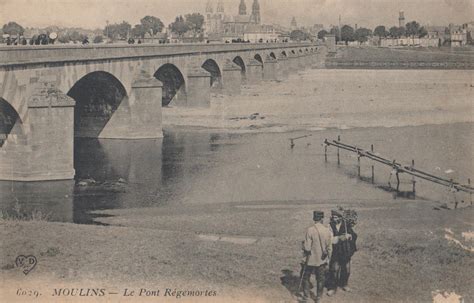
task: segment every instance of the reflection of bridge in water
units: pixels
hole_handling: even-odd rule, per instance
[[[73,179],[74,175],[74,137],[121,139],[146,139],[162,137],[162,122],[161,107],[170,104],[187,107],[210,107],[210,93],[239,94],[242,83],[256,84],[260,81],[282,79],[290,73],[311,66],[321,55],[320,47],[309,43],[280,44],[226,44],[222,45],[118,46],[64,47],[59,46],[15,47],[1,49],[0,74],[0,179],[25,181]]]
[[[188,190],[187,185],[201,172],[194,159],[198,155],[209,155],[221,146],[213,143],[224,135],[201,133],[168,133],[161,139],[148,139],[132,141],[84,138],[76,140],[75,158],[76,176],[81,185],[76,185],[73,180],[34,182],[0,181],[1,209],[11,217],[19,216],[28,217],[40,213],[51,221],[85,223],[92,223],[95,217],[100,217],[100,214],[91,214],[91,211],[106,209],[148,207],[182,200]]]

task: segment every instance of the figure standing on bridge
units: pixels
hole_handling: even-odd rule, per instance
[[[302,278],[303,284],[303,299],[306,300],[310,297],[310,279],[312,274],[315,274],[316,278],[316,303],[321,302],[325,281],[325,277],[327,273],[327,269],[332,251],[332,245],[331,243],[332,235],[329,229],[323,225],[324,212],[320,211],[314,211],[313,214],[314,225],[308,228],[306,234],[303,246],[305,257],[305,262],[303,266]]]

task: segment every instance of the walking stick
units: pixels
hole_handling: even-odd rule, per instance
[[[303,266],[303,269],[301,273],[299,284],[297,291],[297,292],[301,292],[300,291],[304,277],[307,265],[308,260],[308,256],[306,256],[306,260]]]

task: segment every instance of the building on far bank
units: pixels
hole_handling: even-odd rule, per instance
[[[431,47],[439,47],[440,45],[440,39],[438,38],[425,37],[421,38],[403,37],[399,38],[381,38],[380,41],[380,46],[383,47],[397,47],[410,46]]]
[[[427,33],[428,33],[426,37],[440,40],[440,45],[444,45],[449,39],[450,38],[449,29],[445,26],[424,26],[427,31]]]
[[[252,43],[267,42],[274,42],[281,41],[280,36],[275,30],[273,26],[269,25],[252,25],[248,26],[244,34],[244,40]]]
[[[449,27],[450,37],[451,47],[461,47],[467,45],[468,41],[468,37],[472,36],[468,32],[468,24],[458,25],[450,24]]]
[[[225,13],[224,5],[222,0],[218,0],[216,12],[214,13],[214,0],[209,0],[206,5],[205,28],[205,33],[208,40],[215,41],[249,40],[248,38],[260,40],[275,40],[275,30],[271,28],[271,25],[261,25],[261,18],[260,5],[258,0],[253,0],[252,9],[249,14],[245,0],[241,0],[235,15]]]

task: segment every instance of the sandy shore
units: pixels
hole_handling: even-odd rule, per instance
[[[216,301],[245,301],[252,297],[252,302],[295,302],[300,256],[300,244],[305,228],[311,224],[311,211],[316,208],[328,211],[334,205],[316,201],[268,202],[189,206],[184,209],[175,207],[106,211],[116,216],[100,220],[111,225],[106,227],[40,222],[1,222],[1,257],[2,296],[10,298],[6,302],[25,302],[33,299],[15,295],[18,288],[29,288],[41,290],[45,302],[52,302],[54,289],[63,285],[86,288],[103,287],[109,292],[122,293],[124,289],[159,288],[164,292],[166,288],[216,290]],[[359,249],[354,258],[351,285],[355,291],[349,295],[341,292],[333,298],[326,298],[325,302],[430,302],[434,291],[452,291],[463,296],[468,303],[474,299],[472,284],[473,253],[452,239],[460,240],[467,247],[474,245],[463,232],[472,230],[473,208],[445,211],[434,210],[431,202],[409,200],[373,201],[367,202],[346,202],[341,204],[359,210],[360,222],[356,229],[360,236]],[[25,277],[14,265],[15,256],[21,253],[35,255],[38,259],[38,266]],[[114,295],[107,295],[99,299],[114,302]],[[179,301],[193,302],[200,298],[191,297]]]

